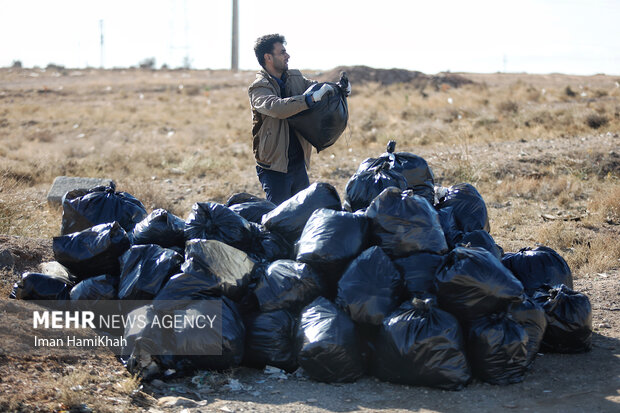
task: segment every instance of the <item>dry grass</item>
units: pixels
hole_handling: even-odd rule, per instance
[[[434,170],[437,184],[474,183],[489,205],[493,237],[508,251],[541,242],[561,251],[577,275],[618,268],[618,251],[608,247],[620,234],[620,192],[618,155],[620,123],[620,91],[613,77],[544,76],[495,74],[491,75],[464,74],[476,83],[459,87],[421,88],[408,84],[382,85],[353,83],[354,93],[349,99],[350,125],[336,145],[313,157],[310,179],[332,183],[343,197],[346,183],[364,158],[382,153],[389,138],[398,140],[397,150],[414,152],[424,157]],[[234,75],[225,71],[152,71],[148,70],[80,71],[65,70],[55,76],[53,68],[34,77],[29,69],[0,70],[0,234],[52,237],[59,231],[61,211],[47,207],[44,196],[57,175],[106,177],[116,180],[118,190],[130,192],[144,203],[149,211],[161,207],[185,218],[193,203],[211,200],[223,202],[236,191],[263,194],[255,175],[250,136],[251,120],[246,89],[255,75],[246,71]],[[581,221],[543,221],[541,214],[564,216],[587,216]]]

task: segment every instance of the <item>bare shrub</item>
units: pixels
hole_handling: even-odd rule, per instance
[[[607,117],[603,115],[597,114],[591,114],[586,117],[586,123],[589,127],[593,129],[597,129],[599,128],[607,125],[609,121]]]
[[[503,101],[497,104],[497,109],[501,112],[506,113],[510,113],[514,114],[518,112],[519,108],[519,106],[517,102],[510,100],[506,100],[508,101]]]
[[[604,185],[597,191],[593,195],[588,204],[588,210],[591,214],[591,222],[598,224],[605,222],[614,225],[620,225],[620,187],[617,185],[613,185],[611,182]]]

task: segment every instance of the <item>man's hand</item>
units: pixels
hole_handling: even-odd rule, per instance
[[[322,99],[325,94],[331,93],[335,92],[332,86],[328,84],[323,84],[318,90],[312,91],[312,90],[314,86],[312,86],[306,90],[307,91],[303,94],[306,95],[310,94],[311,98],[314,103],[318,102]]]
[[[349,81],[346,88],[345,93],[347,97],[351,94],[351,85],[350,81]]]

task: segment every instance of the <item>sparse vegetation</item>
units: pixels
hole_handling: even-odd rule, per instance
[[[618,147],[620,92],[613,77],[595,77],[515,75],[451,75],[448,80],[436,76],[436,83],[407,83],[355,82],[355,73],[349,73],[355,91],[349,100],[350,124],[337,144],[314,157],[309,178],[332,183],[343,195],[347,180],[364,158],[382,153],[389,138],[398,140],[397,150],[413,152],[425,157],[435,172],[437,184],[447,185],[462,182],[474,183],[490,206],[492,234],[507,251],[542,242],[558,248],[570,259],[576,276],[597,269],[618,267],[618,252],[611,249],[600,255],[592,249],[603,248],[610,234],[618,235],[619,159],[609,152]],[[75,71],[63,68],[66,77],[15,67],[0,70],[0,81],[7,85],[0,101],[0,234],[51,237],[58,233],[61,211],[46,206],[45,195],[56,175],[109,177],[116,181],[119,189],[132,193],[150,209],[165,208],[184,218],[194,202],[210,200],[224,202],[233,192],[263,193],[255,176],[250,134],[251,122],[246,89],[255,74],[245,71],[233,76],[227,71],[153,70],[155,62],[146,58],[140,65],[149,70]],[[541,221],[541,213],[585,217],[582,221]],[[583,244],[575,240],[588,239],[588,260],[578,258]],[[36,74],[27,86],[21,81],[32,72]]]

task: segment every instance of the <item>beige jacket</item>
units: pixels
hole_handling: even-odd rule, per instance
[[[280,88],[276,81],[264,69],[257,73],[255,81],[250,85],[248,91],[252,114],[253,126],[252,132],[253,136],[253,151],[258,165],[266,169],[286,173],[288,164],[289,127],[286,119],[308,108],[303,93],[308,87],[316,82],[305,78],[299,70],[290,70],[285,73],[286,79],[285,93],[288,97],[283,99],[280,95]],[[304,153],[305,163],[306,168],[309,168],[312,145],[300,134],[295,131]]]

